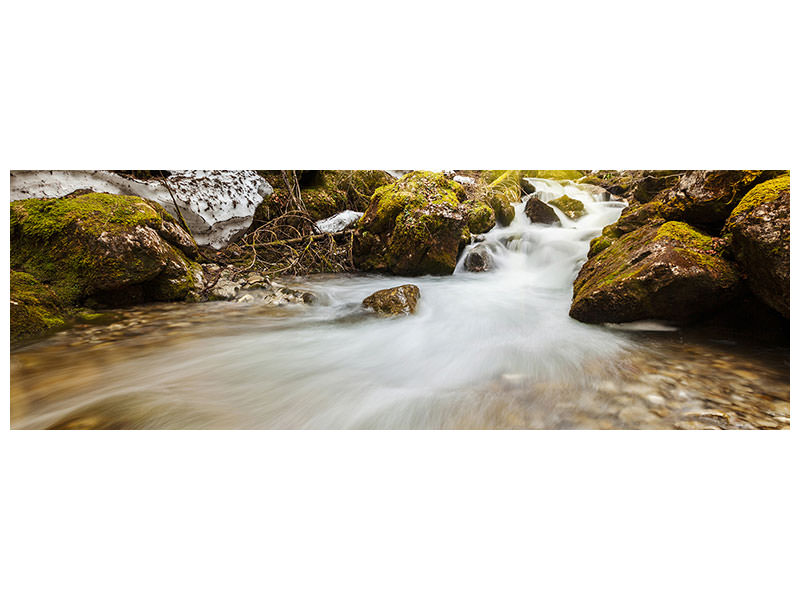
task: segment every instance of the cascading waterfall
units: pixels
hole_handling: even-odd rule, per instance
[[[121,339],[103,355],[95,349],[76,348],[69,361],[51,366],[44,375],[50,405],[46,412],[32,412],[14,426],[43,428],[84,407],[123,415],[133,426],[150,427],[297,428],[506,426],[508,395],[524,391],[528,404],[577,397],[614,371],[616,354],[631,344],[621,333],[569,319],[572,281],[586,257],[590,240],[618,218],[623,206],[597,187],[532,178],[539,197],[546,202],[566,194],[583,202],[587,214],[574,221],[556,209],[562,226],[531,224],[520,202],[511,226],[494,228],[466,249],[453,276],[409,278],[370,275],[313,277],[304,285],[320,299],[315,305],[290,307],[281,315],[247,306],[226,304],[222,316],[199,319],[172,337],[166,330],[147,333],[147,343]],[[394,319],[381,319],[364,313],[359,302],[375,290],[412,282],[422,290],[417,315]],[[464,270],[464,256],[482,247],[495,265],[489,272],[475,273]],[[195,311],[221,310],[217,302],[216,306],[182,308]],[[76,381],[86,382],[79,391],[70,387]],[[86,372],[91,362],[94,376]]]

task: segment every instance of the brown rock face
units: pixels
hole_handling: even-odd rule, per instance
[[[680,222],[668,222],[658,227],[645,227],[624,235],[584,264],[574,284],[573,303],[569,314],[574,318],[587,323],[624,322],[652,318],[680,321],[688,321],[721,307],[738,294],[740,278],[736,268],[721,256],[722,239],[707,236]]]
[[[790,188],[789,175],[764,182],[752,189],[735,209],[726,223],[725,232],[730,236],[733,253],[746,276],[747,282],[753,293],[769,306],[787,318],[789,317],[790,268]]]
[[[554,209],[533,195],[529,195],[525,204],[524,211],[532,223],[553,224],[560,224],[560,221]]]
[[[733,209],[750,188],[770,174],[770,172],[755,170],[721,170],[719,171],[691,171],[682,176],[678,184],[668,192],[661,202],[660,210],[667,220],[679,220],[694,224],[722,224]]]
[[[413,314],[416,310],[417,304],[420,294],[419,288],[415,285],[408,284],[400,286],[377,291],[363,300],[362,304],[365,308],[369,308],[382,315],[389,316]]]

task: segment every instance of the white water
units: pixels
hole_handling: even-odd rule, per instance
[[[79,391],[48,388],[51,397],[73,395],[59,416],[79,405],[113,404],[144,427],[388,428],[481,426],[482,420],[468,415],[501,404],[507,389],[540,390],[538,398],[546,403],[548,390],[579,390],[614,371],[616,354],[629,344],[620,333],[569,319],[572,283],[587,254],[589,243],[604,226],[617,220],[624,204],[605,201],[594,187],[532,179],[545,201],[567,194],[584,202],[588,214],[574,222],[558,211],[563,227],[530,224],[520,203],[510,227],[496,227],[485,236],[485,243],[498,267],[491,272],[469,273],[460,264],[450,277],[329,276],[316,278],[304,285],[319,297],[317,305],[293,307],[282,317],[231,304],[221,316],[195,326],[183,338],[148,344],[145,352],[139,347],[103,368],[102,375]],[[375,290],[412,282],[422,290],[417,315],[383,320],[365,312],[359,302]],[[15,426],[46,426],[53,417],[38,416]]]

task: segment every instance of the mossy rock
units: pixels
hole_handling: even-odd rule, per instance
[[[502,172],[495,178],[490,183],[487,197],[487,201],[494,211],[497,223],[503,226],[508,226],[513,220],[515,216],[515,212],[513,204],[521,201],[521,176],[520,171],[516,170]],[[494,175],[499,172],[488,172]]]
[[[24,271],[50,287],[63,306],[73,306],[91,297],[101,304],[130,304],[140,301],[183,299],[202,280],[202,270],[186,254],[197,254],[191,238],[160,205],[137,197],[93,193],[61,199],[29,199],[11,202],[11,268]]]
[[[564,195],[548,202],[549,205],[554,206],[560,210],[569,218],[573,220],[576,220],[587,214],[584,204],[579,200],[572,198],[567,195]]]
[[[682,176],[679,182],[661,201],[661,212],[666,219],[679,220],[694,224],[711,226],[723,224],[733,209],[751,188],[761,181],[772,176],[772,172],[756,170],[721,170],[719,171],[691,171]]]
[[[605,236],[594,242],[593,254],[580,270],[573,287],[573,300],[570,315],[580,321],[591,323],[634,321],[644,319],[659,319],[673,321],[690,321],[713,312],[740,294],[740,276],[735,266],[724,258],[725,241],[707,235],[682,222],[667,222],[659,226],[646,226],[616,238]]]
[[[362,306],[374,311],[378,314],[384,316],[390,316],[409,315],[415,313],[420,295],[420,290],[416,285],[406,284],[392,288],[380,290],[370,295],[362,301]]]
[[[407,275],[436,274],[449,274],[453,272],[460,251],[470,239],[470,227],[476,227],[475,234],[485,231],[491,224],[486,207],[473,200],[469,200],[463,187],[441,173],[417,171],[405,175],[390,185],[381,187],[375,192],[365,213],[357,224],[357,235],[353,256],[358,269],[384,271]]]
[[[470,233],[475,234],[479,234],[486,233],[494,227],[496,219],[494,211],[490,205],[483,201],[475,199],[475,200],[469,199],[462,204],[464,208]]]
[[[567,180],[576,181],[584,177],[585,174],[581,171],[577,170],[528,170],[524,171],[520,171],[523,177],[557,180]]]
[[[525,213],[532,223],[549,224],[560,224],[560,220],[553,208],[536,197],[536,195],[529,195],[524,207]]]
[[[759,184],[750,190],[732,212],[724,228],[724,233],[730,241],[733,254],[747,277],[748,286],[758,298],[785,317],[789,317],[790,303],[790,176],[786,175]]]
[[[12,342],[27,337],[38,335],[64,326],[67,312],[56,295],[51,289],[29,274],[11,269],[10,275],[10,336]]]

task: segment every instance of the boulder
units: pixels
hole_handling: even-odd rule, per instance
[[[747,284],[757,297],[785,317],[789,317],[790,259],[790,176],[786,175],[759,184],[750,190],[732,212],[723,231],[730,240],[734,256],[746,276]]]
[[[489,184],[487,197],[487,201],[494,211],[497,223],[503,226],[508,226],[513,221],[515,214],[513,203],[519,202],[521,197],[520,176],[520,171],[489,171],[490,177],[494,177]]]
[[[390,185],[379,188],[372,197],[369,206],[357,225],[357,236],[354,242],[353,257],[356,267],[363,270],[386,271],[401,275],[451,274],[456,265],[459,252],[470,239],[470,223],[486,226],[485,220],[470,218],[476,208],[467,201],[464,187],[440,173],[419,171],[407,174]]]
[[[578,219],[586,214],[586,210],[584,205],[580,200],[574,199],[566,195],[564,195],[548,202],[549,205],[554,206],[560,210],[569,218],[573,220]]]
[[[582,267],[574,284],[570,316],[586,323],[623,322],[652,318],[679,321],[688,321],[718,309],[739,294],[740,277],[736,268],[722,256],[724,242],[719,238],[713,238],[694,229],[685,223],[671,221],[658,226],[645,226],[615,239],[589,259]]]
[[[717,171],[690,171],[681,176],[679,182],[669,190],[661,201],[660,211],[667,220],[679,220],[698,225],[721,225],[739,202],[749,190],[766,176],[770,176],[771,172],[752,170],[719,170]]]
[[[495,225],[496,219],[494,211],[489,204],[481,200],[468,198],[462,205],[467,221],[467,225],[471,234],[477,235],[485,233],[492,229]]]
[[[273,191],[268,182],[255,171],[227,171],[217,170],[195,171],[171,171],[166,178],[139,179],[110,171],[11,171],[11,201],[28,198],[60,198],[79,190],[118,195],[135,196],[156,202],[174,217],[185,221],[198,245],[221,249],[245,233],[250,226],[256,209]],[[136,171],[131,173],[144,178],[145,172]],[[177,204],[181,214],[174,208]]]
[[[525,195],[533,194],[537,192],[535,185],[530,180],[526,178],[522,178],[520,182],[522,191]]]
[[[542,201],[533,194],[529,194],[526,198],[524,210],[526,214],[532,223],[553,224],[560,224],[560,220],[554,209]]]
[[[203,285],[202,269],[186,255],[196,256],[196,248],[191,239],[159,204],[136,197],[93,193],[60,199],[34,199],[18,200],[11,203],[11,268],[26,272],[50,287],[65,307],[90,299],[104,305],[127,305],[144,301],[166,301],[183,299]]]
[[[494,261],[487,248],[483,245],[478,245],[468,250],[464,260],[464,267],[467,271],[474,272],[483,272],[491,270],[494,268]]]
[[[416,310],[417,304],[420,294],[419,288],[415,285],[407,284],[392,288],[380,290],[365,298],[362,302],[363,306],[372,310],[381,315],[388,316],[413,314]]]
[[[593,172],[580,180],[581,183],[599,186],[605,189],[611,194],[624,198],[633,206],[650,202],[665,191],[676,185],[686,171],[666,170],[637,170],[617,171],[599,170]]]

